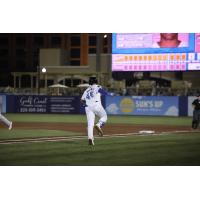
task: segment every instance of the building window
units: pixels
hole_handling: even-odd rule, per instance
[[[34,48],[33,53],[33,55],[38,57],[39,55],[40,48]]]
[[[7,57],[8,55],[8,49],[0,49],[0,57]]]
[[[8,60],[2,59],[4,60],[0,60],[0,68],[4,68],[7,69],[8,67]]]
[[[0,37],[0,46],[4,46],[8,45],[8,37]]]
[[[45,45],[44,44],[44,38],[42,37],[34,37],[34,45],[41,46]]]
[[[81,40],[80,41],[80,36],[71,36],[71,46],[80,46]]]
[[[80,48],[74,48],[72,49],[71,50],[71,58],[80,58]]]
[[[96,46],[97,41],[96,36],[89,36],[89,46]]]
[[[39,66],[39,60],[38,59],[34,59],[33,61],[33,65],[34,71],[37,71],[37,66]]]
[[[26,55],[26,50],[24,49],[16,49],[16,56],[19,57],[25,57]]]
[[[58,47],[61,46],[61,37],[55,37],[55,36],[51,38],[51,45],[54,46]]]
[[[16,37],[16,45],[19,46],[25,46],[26,44],[26,37]]]
[[[25,71],[26,67],[26,64],[24,60],[17,60],[16,62],[16,66],[17,70],[21,71]]]

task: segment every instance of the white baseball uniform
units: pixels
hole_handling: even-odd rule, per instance
[[[0,121],[1,121],[9,127],[9,130],[12,129],[12,122],[10,121],[1,114],[2,109],[2,105],[3,101],[1,96],[0,99]]]
[[[88,139],[90,139],[94,140],[93,131],[95,120],[95,115],[99,117],[99,120],[97,124],[96,125],[100,127],[101,127],[105,124],[107,120],[107,116],[106,112],[103,107],[101,103],[101,94],[105,95],[108,94],[107,92],[103,90],[101,86],[94,84],[90,86],[84,91],[84,92],[81,98],[81,100],[84,100],[86,104],[85,107],[86,114],[87,118],[88,126]]]
[[[6,118],[0,113],[0,121],[1,121],[9,127],[10,130],[12,127],[12,122],[10,121]]]

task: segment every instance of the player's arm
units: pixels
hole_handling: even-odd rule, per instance
[[[85,98],[86,96],[86,92],[84,92],[80,100],[80,103],[84,106],[86,106],[86,102]]]
[[[196,107],[195,99],[192,103],[193,110],[194,108],[195,110],[195,105]]]
[[[98,92],[103,95],[109,95],[107,91],[101,88],[99,88]]]
[[[86,105],[86,100],[82,99],[80,100],[81,104]]]
[[[115,96],[113,95],[115,94],[111,93],[108,92],[102,88],[99,88],[98,92],[103,95],[111,96]]]

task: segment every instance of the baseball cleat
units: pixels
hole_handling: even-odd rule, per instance
[[[94,146],[94,141],[91,139],[89,139],[89,143],[87,144]]]
[[[12,128],[12,122],[11,122],[8,129],[11,130]]]
[[[101,128],[97,125],[94,126],[97,131],[100,137],[101,136],[102,137],[103,136],[103,132]]]

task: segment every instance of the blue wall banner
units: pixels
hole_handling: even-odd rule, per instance
[[[64,97],[60,97],[60,96],[55,97],[51,96],[53,97],[48,97],[48,112],[51,113],[79,113],[80,107],[80,102],[79,97],[68,96]]]
[[[138,115],[177,116],[187,116],[187,114],[191,115],[191,108],[187,107],[191,106],[191,102],[195,97],[184,98],[167,96],[118,96],[110,97],[112,96],[107,96],[102,99],[103,108],[104,107],[108,115]],[[85,109],[80,103],[80,96],[57,96],[35,95],[0,95],[0,105],[3,112],[12,113],[55,113],[78,114],[85,114]]]
[[[6,113],[6,95],[0,95],[0,113]]]
[[[154,96],[117,96],[113,97],[107,97],[106,100],[106,110],[108,114],[117,115],[155,115],[162,116],[160,115],[167,116],[178,116],[179,114],[179,99],[178,97],[174,97]]]
[[[9,95],[11,96],[7,96],[7,110],[8,112],[21,113],[46,113],[47,111],[47,96],[26,95]]]
[[[8,112],[25,113],[75,113],[79,113],[80,107],[79,98],[77,97],[69,96],[65,97],[55,96],[32,95],[22,95],[16,96],[12,95],[7,97],[7,104],[7,108]]]
[[[186,96],[179,96],[179,116],[188,116],[188,107],[187,109],[188,101],[188,97]]]

